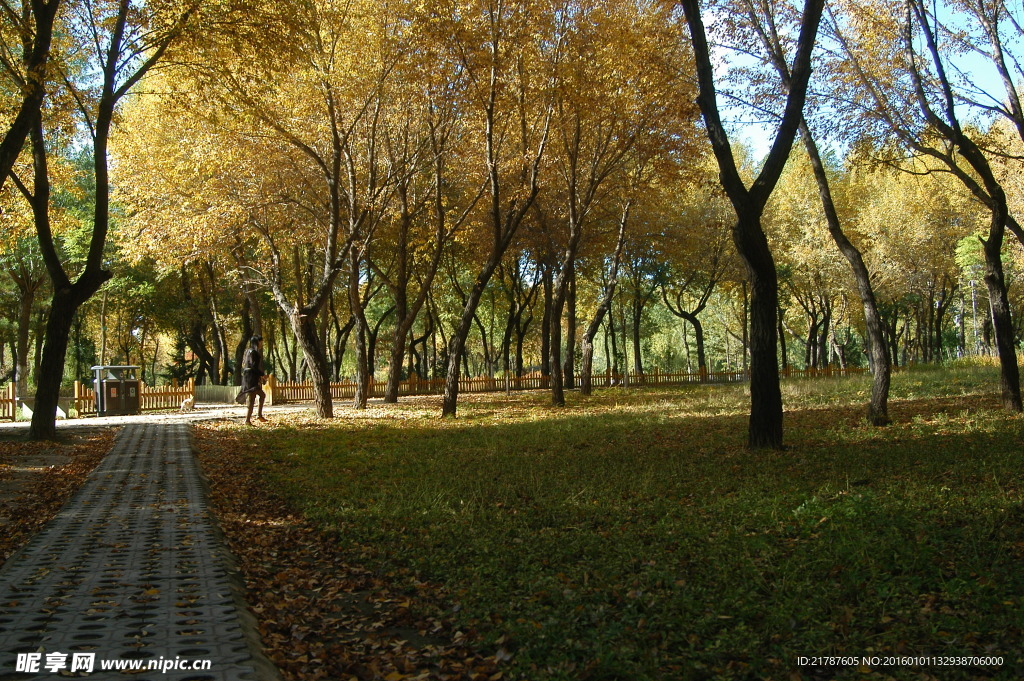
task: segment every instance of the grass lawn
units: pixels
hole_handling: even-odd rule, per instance
[[[995,368],[905,371],[894,377],[891,427],[876,430],[861,422],[870,377],[785,382],[786,452],[746,451],[746,386],[697,386],[655,389],[608,389],[588,399],[570,392],[566,409],[546,407],[546,393],[462,397],[459,419],[440,421],[438,400],[426,397],[357,412],[346,407],[330,423],[307,416],[283,417],[254,432],[253,462],[271,487],[314,523],[335,534],[346,556],[399,583],[434,582],[448,595],[445,615],[505,663],[506,679],[913,679],[1022,678],[1024,628],[1024,418],[999,409]],[[1002,656],[1001,667],[963,664],[798,666],[800,656],[908,656]],[[223,424],[219,436],[238,438],[240,425]]]

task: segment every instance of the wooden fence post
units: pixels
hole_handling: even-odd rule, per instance
[[[270,374],[266,386],[266,406],[273,406],[275,403],[275,391],[277,387],[277,382],[274,374]]]

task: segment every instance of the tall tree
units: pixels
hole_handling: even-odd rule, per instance
[[[870,365],[873,375],[872,391],[867,414],[868,421],[874,425],[887,425],[890,421],[887,409],[891,370],[884,344],[881,321],[869,272],[860,249],[852,242],[843,229],[833,196],[826,167],[806,115],[800,119],[799,131],[817,186],[829,233],[839,250],[848,262],[856,282],[864,313],[867,346],[871,357]],[[763,58],[776,72],[786,92],[792,89],[792,77],[786,57],[779,17],[769,0],[743,0],[743,7],[749,23],[761,46]]]
[[[32,439],[51,439],[55,437],[55,415],[72,321],[78,308],[112,275],[105,267],[104,254],[110,222],[110,194],[108,148],[117,104],[163,56],[168,47],[188,23],[195,9],[194,5],[151,3],[142,8],[127,0],[77,4],[67,26],[84,53],[67,59],[86,62],[81,82],[75,83],[67,72],[65,80],[77,103],[82,125],[88,130],[92,144],[95,201],[88,255],[75,280],[67,270],[55,243],[49,212],[51,194],[49,160],[50,150],[41,111],[35,116],[31,134],[34,176],[32,189],[23,184],[19,187],[30,199],[42,255],[54,290],[41,359],[35,408],[29,434]]]
[[[467,295],[456,327],[449,341],[442,416],[456,415],[460,378],[466,343],[485,289],[537,197],[541,162],[547,147],[554,105],[552,95],[553,67],[560,57],[561,44],[553,39],[551,11],[533,0],[498,0],[487,2],[472,0],[452,13],[438,7],[441,31],[456,37],[451,46],[453,57],[461,61],[471,82],[469,98],[472,103],[471,115],[482,138],[483,166],[487,183],[485,228],[486,256]],[[509,129],[517,130],[518,134],[509,134]]]
[[[746,267],[751,287],[751,409],[747,446],[780,449],[783,445],[783,415],[778,366],[778,338],[777,333],[778,285],[775,263],[760,221],[765,206],[783,170],[802,117],[811,69],[811,58],[825,0],[806,0],[800,21],[793,59],[789,70],[791,77],[784,110],[770,151],[757,178],[749,188],[742,181],[719,109],[714,80],[714,67],[698,0],[682,0],[696,62],[699,91],[698,99],[714,154],[719,166],[722,185],[732,204],[737,218],[732,231],[733,239]]]
[[[395,86],[395,74],[408,55],[408,23],[397,9],[369,2],[343,5],[326,2],[254,3],[251,14],[233,23],[230,30],[204,36],[190,47],[194,52],[169,84],[171,102],[180,108],[174,124],[215,149],[210,160],[201,149],[172,153],[180,175],[187,162],[198,163],[214,180],[198,192],[192,207],[231,226],[227,242],[238,265],[252,280],[269,289],[286,318],[305,359],[305,369],[313,382],[317,415],[333,417],[324,312],[343,273],[356,338],[356,408],[365,407],[369,389],[368,325],[360,292],[375,231],[387,216],[397,179],[407,175],[420,153],[391,158],[385,153],[387,136],[399,137],[406,100]],[[224,234],[224,226],[215,226],[214,233]]]
[[[643,147],[642,156],[681,154],[692,136],[685,127],[697,114],[690,106],[677,104],[688,101],[679,69],[684,62],[668,6],[644,3],[610,3],[570,1],[560,12],[559,34],[564,45],[556,79],[556,98],[549,161],[557,181],[548,183],[548,201],[557,202],[563,214],[548,223],[564,227],[552,243],[557,244],[550,312],[549,363],[553,406],[564,406],[561,318],[575,274],[576,261],[590,221],[613,185],[614,176],[626,170],[635,147]],[[576,343],[566,346],[567,366],[571,366]],[[575,334],[574,314],[568,328]]]
[[[982,241],[985,255],[985,281],[989,294],[991,314],[1000,361],[1002,401],[1006,410],[1023,411],[1013,325],[1001,253],[1007,225],[1010,221],[1006,193],[984,149],[978,131],[961,122],[957,91],[950,75],[950,58],[940,47],[943,31],[925,0],[905,0],[899,3],[883,1],[873,6],[844,7],[844,13],[829,23],[846,63],[842,71],[859,88],[854,97],[844,96],[852,111],[867,121],[867,126],[880,127],[900,144],[888,144],[887,150],[930,157],[940,162],[945,170],[956,176],[989,212],[988,234]],[[889,44],[880,44],[878,35],[889,37]],[[869,43],[873,47],[862,52],[854,44],[864,47]],[[889,156],[889,160],[899,167],[900,159]]]
[[[392,165],[411,169],[397,180],[393,228],[384,235],[393,263],[387,271],[370,262],[392,294],[396,316],[384,396],[384,403],[397,403],[403,363],[409,336],[418,315],[424,305],[440,266],[445,249],[456,233],[468,219],[485,190],[482,183],[474,195],[471,188],[461,186],[452,176],[451,167],[457,158],[455,146],[462,135],[457,102],[465,87],[460,69],[440,74],[436,64],[421,64],[420,76],[431,79],[441,76],[449,80],[444,83],[429,82],[427,98],[416,107],[411,103],[406,111],[415,110],[419,115],[415,121],[407,119],[396,140],[389,140],[388,153],[399,156]],[[420,155],[427,159],[421,172],[411,156]],[[416,139],[417,132],[423,139]]]

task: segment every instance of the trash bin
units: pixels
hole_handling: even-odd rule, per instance
[[[91,367],[94,374],[94,386],[97,412],[98,416],[126,415],[140,413],[140,384],[137,374],[139,366],[112,366],[104,365]]]

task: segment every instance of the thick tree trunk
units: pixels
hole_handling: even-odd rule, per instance
[[[83,274],[72,286],[56,288],[52,298],[50,312],[47,322],[45,340],[41,354],[41,363],[37,381],[35,405],[28,437],[32,440],[51,440],[56,438],[55,418],[61,384],[63,380],[65,361],[72,324],[78,308],[95,293],[106,280],[110,278],[110,272],[99,270],[92,273]]]
[[[390,351],[384,398],[385,403],[397,403],[402,375],[402,367],[406,353],[406,343],[411,325],[404,320],[399,320],[397,326]]]
[[[1005,215],[1000,216],[997,211],[993,211],[992,222],[988,239],[984,242],[985,264],[985,274],[984,279],[989,292],[992,321],[1001,369],[1001,386],[1002,402],[1005,409],[1017,412],[1022,412],[1022,402],[1019,369],[1014,341],[1014,331],[1001,258]]]
[[[333,295],[329,299],[329,307],[330,315],[334,325],[335,333],[333,349],[333,374],[336,381],[340,381],[340,374],[347,345],[348,338],[354,323],[354,319],[351,315],[344,325],[341,325],[336,312]]]
[[[481,337],[481,344],[483,359],[483,372],[488,378],[493,378],[494,372],[494,360],[492,344],[492,339],[488,333],[486,328],[478,316],[474,315],[474,322],[479,330]]]
[[[688,322],[694,329],[697,358],[698,371],[703,378],[707,372],[707,365],[704,333],[702,324],[698,316],[682,309],[675,313]]]
[[[516,339],[515,364],[515,373],[516,377],[522,377],[525,373],[523,348],[526,334],[525,329],[522,333],[517,330]]]
[[[315,323],[315,315],[306,309],[296,308],[293,314],[289,315],[289,320],[297,343],[303,352],[306,368],[314,388],[314,405],[318,418],[333,418],[333,404],[330,388],[330,377],[327,365],[326,354],[320,342]]]
[[[393,289],[395,300],[394,311],[397,318],[390,351],[384,398],[384,402],[392,404],[398,402],[399,387],[409,334],[414,324],[418,308],[410,313],[407,296],[407,279]],[[403,250],[401,257],[404,263],[405,256]]]
[[[816,342],[817,360],[817,366],[824,369],[829,368],[829,340],[831,329],[831,308],[827,306],[823,306],[824,313]]]
[[[507,393],[511,392],[512,382],[512,360],[511,356],[512,336],[518,316],[515,298],[510,296],[509,305],[509,311],[506,317],[506,323],[503,331],[500,352],[502,364],[502,369]]]
[[[76,312],[112,275],[101,266],[109,215],[109,186],[107,170],[107,141],[114,103],[105,92],[101,98],[95,126],[94,149],[94,168],[96,184],[96,197],[92,235],[85,267],[76,281],[71,283],[56,252],[49,217],[50,191],[46,149],[41,114],[37,112],[31,132],[35,181],[35,190],[32,201],[33,218],[42,253],[54,291],[47,323],[45,341],[40,355],[41,363],[37,381],[36,401],[28,437],[33,440],[52,439],[56,437],[56,413],[71,328]]]
[[[746,267],[750,286],[750,374],[751,408],[748,436],[748,447],[781,449],[783,440],[783,411],[778,369],[776,319],[778,304],[778,286],[775,264],[758,217],[747,215],[739,218],[733,230],[734,241]]]
[[[205,373],[211,385],[219,384],[218,364],[214,356],[207,347],[203,335],[203,326],[201,322],[195,322],[186,338],[189,347],[200,360],[200,366],[199,373]]]
[[[250,291],[247,285],[245,294],[248,305],[247,307],[250,318],[250,322],[253,335],[258,335],[263,336],[263,325],[262,312],[259,305],[259,299],[257,295],[254,291]]]
[[[594,338],[585,335],[581,342],[582,350],[580,378],[580,384],[579,386],[581,395],[588,396],[592,394],[592,374],[593,370]]]
[[[55,415],[64,372],[64,363],[70,335],[72,319],[80,303],[70,289],[59,289],[54,295],[51,304],[51,310],[46,329],[46,340],[43,347],[41,368],[37,378],[37,391],[29,434],[29,440],[56,440]]]
[[[824,5],[823,0],[806,0],[791,68],[785,110],[774,141],[758,176],[748,190],[741,177],[719,111],[714,82],[714,67],[698,0],[681,0],[690,33],[699,88],[698,101],[720,172],[721,182],[736,212],[737,221],[733,231],[733,239],[746,267],[752,291],[750,341],[751,409],[748,444],[751,448],[768,447],[781,450],[783,439],[783,415],[777,356],[777,332],[778,284],[774,261],[766,238],[760,224],[760,217],[790,155],[793,138],[801,120],[811,68],[811,58]]]
[[[575,265],[573,254],[575,243],[571,241],[566,257],[562,260],[558,274],[555,278],[551,288],[549,319],[549,335],[550,333],[548,363],[550,371],[550,382],[552,406],[565,406],[564,392],[565,382],[564,369],[562,359],[562,322],[563,312],[569,293]],[[566,351],[570,358],[573,350],[571,346]],[[570,363],[571,359],[567,358],[565,363]]]

